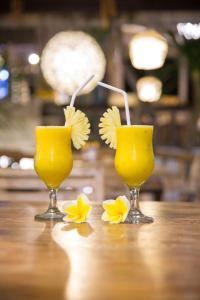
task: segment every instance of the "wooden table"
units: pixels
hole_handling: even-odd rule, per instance
[[[147,300],[200,300],[200,204],[145,202],[141,204],[144,212],[155,218],[155,223],[146,225],[128,225],[124,224],[114,225],[104,224],[100,219],[102,208],[95,204],[90,222],[81,225],[48,222],[44,223],[34,221],[34,214],[44,210],[44,204],[33,203],[0,201],[0,300],[30,300],[35,299],[40,300],[58,300],[62,299],[77,300],[126,300],[133,299],[138,300],[142,299]]]

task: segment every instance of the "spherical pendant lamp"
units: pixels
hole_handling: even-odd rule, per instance
[[[104,54],[101,48],[94,38],[84,32],[78,31],[67,31],[58,33],[52,38],[49,41],[42,52],[41,61],[41,69],[44,77],[47,82],[54,90],[71,95],[87,78],[93,74],[95,75],[94,79],[82,90],[80,94],[84,94],[93,90],[96,86],[98,81],[100,81],[104,77],[106,62]]]

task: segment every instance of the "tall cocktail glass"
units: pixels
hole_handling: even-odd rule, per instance
[[[57,191],[62,182],[68,177],[71,171],[73,163],[72,153],[71,148],[71,128],[63,126],[36,126],[36,148],[34,162],[35,171],[43,182],[44,182],[49,190],[49,197],[50,199],[49,206],[46,212],[35,216],[35,219],[42,220],[62,220],[63,214],[59,210],[57,206]]]
[[[130,191],[130,196],[131,208],[125,222],[137,224],[142,223],[149,223],[153,222],[153,219],[144,215],[141,211],[139,205],[139,192],[141,187],[144,182],[148,179],[152,172],[154,167],[154,156],[152,143],[153,133],[153,126],[143,125],[133,125],[131,126],[123,126],[116,128],[117,132],[117,147],[115,157],[115,168],[117,172],[122,179],[127,185]]]

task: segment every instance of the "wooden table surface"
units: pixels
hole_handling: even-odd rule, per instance
[[[35,299],[40,300],[58,300],[62,299],[77,300],[127,300],[131,299],[160,300],[164,299],[171,300],[200,300],[200,204],[145,202],[141,204],[144,212],[155,218],[155,223],[144,225],[129,225],[123,224],[111,225],[101,222],[100,217],[102,210],[100,206],[94,205],[93,211],[90,222],[81,225],[48,222],[44,223],[34,221],[34,214],[44,210],[44,204],[34,203],[0,201],[0,300],[30,300]]]

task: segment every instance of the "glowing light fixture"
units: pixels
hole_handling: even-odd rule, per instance
[[[9,76],[9,74],[8,70],[4,69],[0,70],[0,79],[1,81],[5,81],[8,80]]]
[[[32,158],[21,158],[19,162],[19,167],[22,169],[33,169],[34,167],[34,162]]]
[[[148,76],[146,76],[139,79],[136,84],[136,87],[139,99],[142,101],[147,102],[154,102],[159,100],[162,92],[162,82],[158,79],[154,77]]]
[[[30,54],[28,58],[28,62],[32,65],[37,65],[39,63],[40,59],[39,55],[35,53],[31,53],[33,54]]]
[[[11,158],[7,157],[9,156],[3,155],[1,156],[0,157],[0,168],[8,168],[11,162]]]
[[[196,39],[196,40],[200,38],[200,23],[193,24],[189,22],[187,23],[179,23],[177,24],[177,28],[179,35],[184,36],[187,40]]]
[[[0,72],[0,100],[1,100],[8,96],[9,90],[9,80],[8,80],[10,75],[7,69],[1,69]]]
[[[70,95],[90,76],[94,73],[95,78],[82,90],[80,94],[88,93],[96,87],[98,81],[102,79],[104,75],[106,62],[104,54],[96,40],[86,33],[77,31],[68,31],[64,32],[61,32],[57,34],[48,42],[43,51],[41,59],[41,67],[44,77],[48,83],[53,89]]]
[[[168,50],[168,45],[166,39],[161,35],[155,31],[151,30],[152,31],[147,31],[141,32],[133,36],[133,37],[130,42],[129,51],[130,58],[133,65],[136,69],[150,70],[160,68],[164,63]]]
[[[82,191],[84,192],[82,193],[88,194],[88,195],[93,193],[93,187],[91,186],[86,186],[84,187],[83,187]]]

